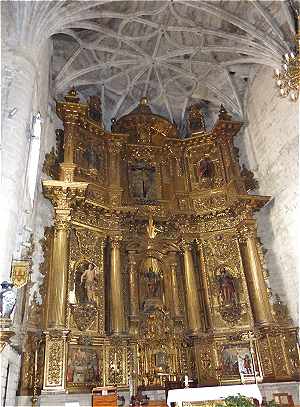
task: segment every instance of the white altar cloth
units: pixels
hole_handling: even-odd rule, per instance
[[[169,390],[167,399],[167,403],[169,407],[170,407],[172,402],[176,402],[181,407],[183,402],[190,402],[216,400],[220,400],[230,396],[236,396],[240,394],[247,397],[251,397],[257,399],[261,405],[262,397],[260,391],[257,384],[249,384],[247,385],[237,385],[219,386],[213,387],[191,388]]]

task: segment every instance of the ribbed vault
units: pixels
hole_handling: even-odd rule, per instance
[[[293,42],[294,28],[294,17],[288,1],[187,1],[173,0],[168,1],[109,1],[11,2],[7,5],[12,19],[17,14],[20,24],[19,39],[37,47],[46,39],[52,37],[54,48],[52,75],[55,96],[60,97],[71,86],[75,86],[84,97],[91,94],[99,94],[102,99],[104,120],[108,128],[112,117],[119,117],[133,109],[142,96],[148,97],[155,112],[162,114],[178,124],[183,122],[187,105],[191,103],[202,101],[211,112],[222,103],[233,113],[245,119],[244,97],[249,79],[259,64],[277,68],[283,54],[288,51]]]

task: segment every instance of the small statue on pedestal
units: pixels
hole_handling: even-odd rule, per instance
[[[10,318],[11,315],[13,311],[16,301],[16,294],[12,287],[14,285],[6,281],[1,282],[0,303],[0,317],[3,318]]]

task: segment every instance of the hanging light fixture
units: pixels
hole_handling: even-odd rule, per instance
[[[299,96],[300,80],[300,17],[298,14],[298,28],[297,33],[295,37],[296,41],[296,50],[285,54],[283,57],[282,67],[281,70],[276,69],[274,73],[274,78],[276,81],[276,85],[279,87],[281,96],[284,97],[290,96],[291,100],[297,101]]]

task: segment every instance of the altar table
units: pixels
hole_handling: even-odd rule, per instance
[[[257,384],[249,384],[247,385],[236,385],[220,386],[210,387],[194,388],[176,389],[168,391],[167,403],[169,407],[171,406],[171,403],[177,403],[178,406],[182,406],[182,402],[191,402],[208,401],[221,400],[227,397],[232,396],[242,395],[250,398],[254,398],[258,400],[261,405],[262,397],[259,389]]]

